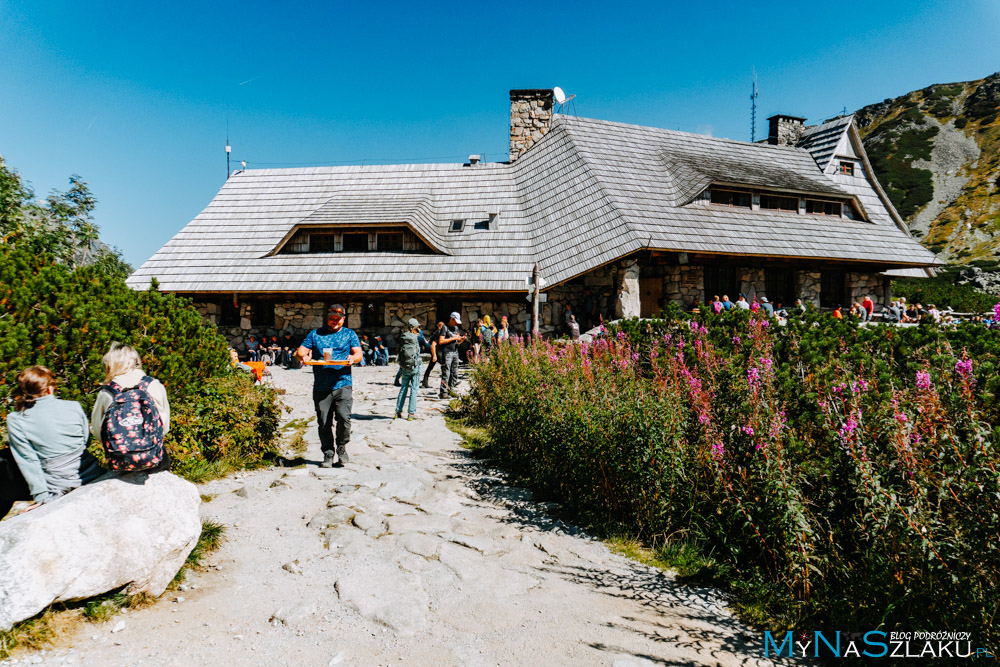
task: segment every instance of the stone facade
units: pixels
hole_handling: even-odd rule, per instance
[[[553,91],[549,89],[510,90],[510,138],[509,161],[513,163],[544,136],[550,128],[553,114]]]
[[[815,307],[820,307],[821,273],[818,271],[796,271],[796,293],[805,305],[812,303]]]
[[[638,317],[640,313],[640,291],[639,286],[640,270],[637,260],[626,260],[622,265],[617,277],[617,296],[615,314],[617,318],[625,318]]]
[[[847,295],[848,303],[843,304],[846,309],[855,301],[860,303],[865,295],[870,295],[877,305],[888,305],[891,300],[891,281],[889,277],[877,274],[872,274],[853,272],[847,272]]]
[[[652,262],[643,263],[631,258],[606,265],[568,282],[546,289],[547,302],[540,304],[540,332],[544,335],[562,335],[565,331],[565,306],[569,305],[584,329],[587,323],[583,308],[589,289],[599,317],[607,321],[621,317],[640,316],[640,280],[659,279],[663,281],[661,307],[673,302],[689,309],[695,301],[706,303],[711,296],[704,293],[705,267]],[[207,322],[217,326],[233,347],[242,352],[248,336],[280,335],[287,330],[300,338],[313,329],[322,326],[329,302],[298,299],[274,303],[274,321],[270,327],[253,321],[251,302],[240,302],[237,325],[218,326],[221,310],[218,302],[203,302],[195,304]],[[423,300],[416,302],[395,301],[347,303],[347,326],[368,336],[381,335],[388,346],[393,350],[408,318],[416,318],[427,332],[434,327],[439,315],[446,315],[437,300]],[[531,304],[523,295],[519,300],[467,300],[452,298],[462,317],[463,329],[470,330],[480,316],[489,315],[497,324],[502,316],[507,316],[512,333],[525,334],[530,330]],[[888,278],[878,274],[851,272],[846,274],[848,304],[870,294],[878,305],[887,304],[891,297]],[[766,295],[766,268],[741,266],[737,270],[741,291],[751,300]],[[796,270],[795,275],[795,292],[804,302],[819,306],[821,285],[820,271]]]

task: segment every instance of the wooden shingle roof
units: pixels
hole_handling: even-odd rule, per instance
[[[514,164],[445,165],[435,164],[248,170],[233,175],[207,207],[129,278],[129,285],[143,289],[154,276],[166,292],[522,292],[534,261],[551,285],[641,249],[871,262],[891,267],[934,265],[934,256],[897,227],[883,200],[866,181],[824,174],[816,156],[832,128],[807,134],[807,148],[769,146],[577,117],[555,116],[551,130]],[[403,223],[430,244],[435,254],[357,253],[273,254],[294,229],[313,226],[362,227]],[[714,183],[807,193],[830,197],[855,197],[871,220],[710,207],[697,197]],[[454,218],[469,221],[461,232],[448,231]],[[490,226],[472,224],[499,210],[499,216]],[[840,124],[838,139],[851,124]]]

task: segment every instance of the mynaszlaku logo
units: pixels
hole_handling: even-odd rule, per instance
[[[995,652],[983,647],[973,647],[970,632],[889,632],[874,630],[875,631],[849,633],[822,631],[794,634],[791,630],[776,638],[769,630],[764,633],[764,657],[815,658],[861,658],[965,658],[996,659]]]

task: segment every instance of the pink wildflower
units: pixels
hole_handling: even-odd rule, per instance
[[[972,374],[972,363],[971,359],[963,359],[955,363],[955,369],[956,373],[966,379],[970,378]]]
[[[748,381],[751,386],[755,387],[759,384],[760,380],[760,373],[756,367],[750,367],[747,371],[747,375]]]
[[[725,452],[723,443],[721,441],[717,441],[711,446],[711,451],[713,458],[717,461],[722,461]]]
[[[746,425],[741,428],[741,431],[745,434],[752,436],[754,434],[754,430],[751,426],[747,425]]]
[[[923,371],[917,371],[916,376],[916,388],[922,390],[930,390],[932,385],[930,377],[929,372]]]
[[[741,343],[741,338],[738,336],[733,336],[732,341],[733,345],[740,345]]]

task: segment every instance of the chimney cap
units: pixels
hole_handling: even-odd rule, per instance
[[[474,165],[480,162],[481,156],[478,154],[470,154],[468,157],[468,161],[470,165]]]
[[[800,121],[804,123],[807,118],[795,116],[787,114],[775,114],[767,118],[768,122],[773,119],[786,120],[795,120]]]

